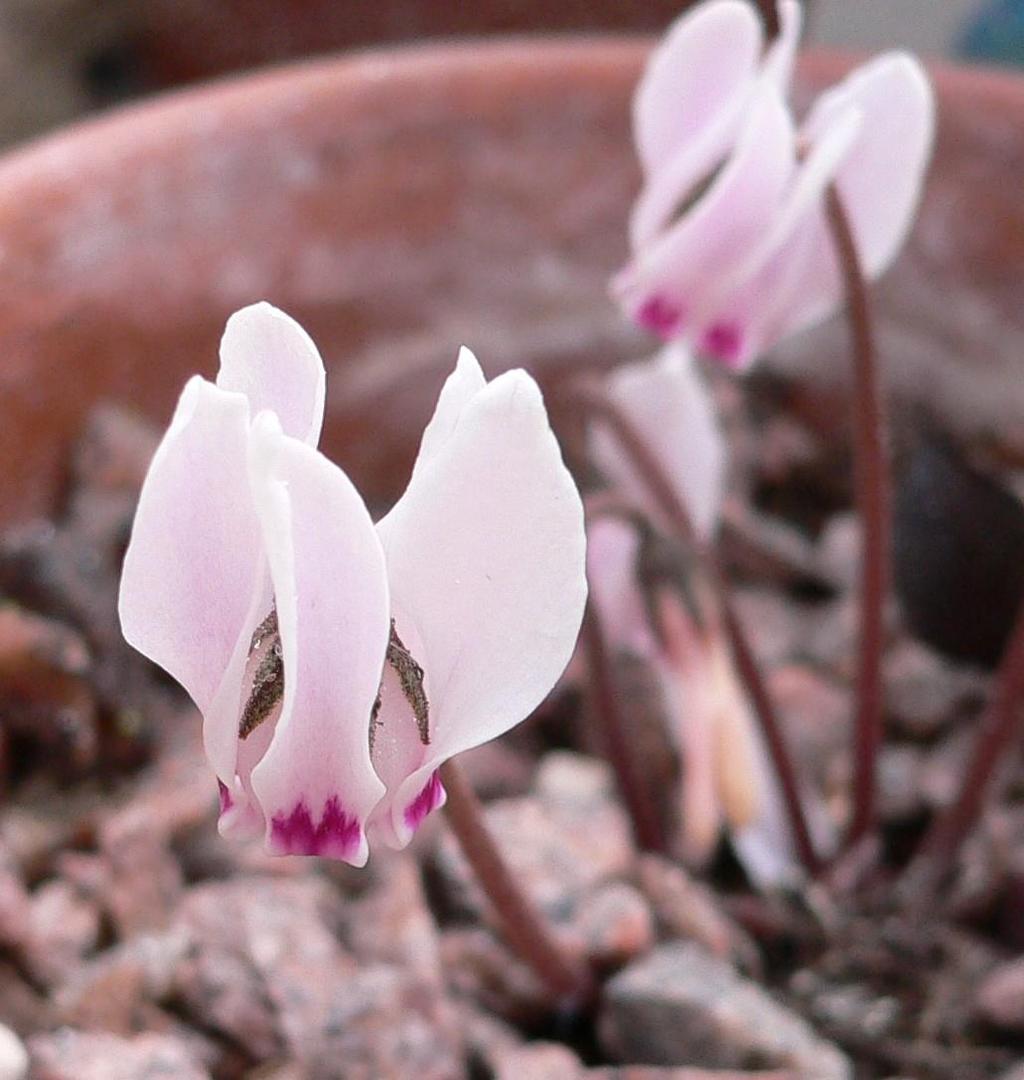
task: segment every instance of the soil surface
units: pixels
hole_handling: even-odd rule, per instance
[[[157,435],[128,414],[98,410],[69,462],[66,496],[57,516],[0,538],[0,1019],[18,1038],[0,1038],[0,1077],[13,1076],[23,1048],[38,1080],[414,1078],[648,1080],[759,1077],[1009,1080],[1024,1077],[1024,774],[1017,747],[995,800],[936,899],[899,889],[898,876],[933,814],[953,796],[990,684],[991,653],[1008,631],[1001,560],[1019,562],[1020,503],[991,496],[992,484],[1023,491],[1020,474],[991,447],[966,453],[898,417],[900,609],[892,605],[886,663],[887,739],[881,762],[882,843],[855,891],[826,880],[789,892],[757,892],[724,838],[707,866],[638,851],[593,728],[576,665],[546,705],[511,735],[462,759],[517,876],[572,949],[587,956],[603,980],[600,1001],[589,1015],[556,1006],[506,946],[442,819],[436,814],[405,853],[375,852],[364,872],[326,861],[272,857],[219,839],[216,784],[202,754],[198,716],[178,688],[122,642],[115,615],[117,579],[139,485]],[[838,827],[849,814],[851,680],[856,654],[857,524],[850,511],[850,464],[834,418],[814,409],[785,381],[758,376],[744,384],[714,383],[736,460],[722,554],[804,778]],[[639,677],[626,680],[629,716],[670,826],[679,803],[674,756]],[[952,592],[977,609],[950,612],[935,600]],[[963,497],[946,509],[933,495],[955,483]],[[945,559],[929,559],[939,536],[950,537]],[[993,620],[979,646],[971,627]],[[945,653],[910,634],[908,621]]]

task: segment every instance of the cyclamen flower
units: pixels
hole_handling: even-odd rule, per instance
[[[436,771],[449,757],[498,736],[524,718],[548,693],[571,654],[585,603],[583,510],[550,428],[538,388],[526,373],[512,370],[487,384],[474,357],[464,349],[424,435],[408,490],[377,528],[347,476],[315,449],[323,419],[325,373],[317,348],[296,322],[262,303],[232,315],[225,332],[216,384],[195,376],[187,385],[144,483],[121,582],[120,613],[125,638],[181,682],[203,714],[205,751],[220,783],[223,834],[262,836],[273,854],[324,854],[362,866],[368,855],[367,829],[395,847],[405,845],[425,815],[444,801]]]
[[[683,853],[690,863],[701,864],[711,855],[722,831],[727,829],[735,852],[753,882],[765,888],[799,880],[801,870],[775,775],[746,697],[738,685],[724,639],[710,628],[699,627],[670,582],[645,580],[641,570],[641,541],[636,529],[625,521],[606,516],[593,523],[589,529],[587,559],[591,595],[614,652],[643,661],[655,675],[669,735],[677,746],[681,765],[680,819]],[[810,809],[812,831],[821,850],[830,850],[835,840],[822,804],[812,791],[804,791],[804,803]]]
[[[825,191],[834,182],[850,222],[865,274],[874,279],[890,265],[903,245],[917,206],[934,135],[934,104],[930,85],[920,64],[908,54],[888,53],[864,65],[819,98],[798,131],[785,100],[802,19],[797,0],[782,0],[782,33],[763,56],[762,22],[747,0],[708,0],[677,20],[651,58],[634,98],[634,133],[645,180],[631,219],[631,260],[612,285],[628,316],[666,340],[678,339],[733,368],[745,368],[776,342],[823,319],[843,301],[842,279],[825,215]]]

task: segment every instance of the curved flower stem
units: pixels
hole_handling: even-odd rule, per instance
[[[743,626],[726,587],[719,584],[724,623],[731,645],[738,673],[746,688],[759,720],[770,758],[774,764],[798,857],[810,874],[815,875],[821,870],[821,861],[816,853],[803,806],[792,758],[766,686]]]
[[[569,1000],[575,1006],[587,1005],[594,996],[594,980],[585,964],[568,954],[557,942],[551,929],[539,911],[523,893],[513,873],[499,851],[485,820],[483,808],[460,766],[452,759],[440,767],[440,777],[447,794],[445,809],[449,824],[467,861],[501,921],[506,940],[556,998]]]
[[[766,44],[770,44],[779,34],[781,30],[780,16],[778,9],[777,0],[754,0],[764,23]]]
[[[860,588],[860,641],[856,691],[854,809],[844,848],[848,851],[865,839],[875,826],[877,761],[883,734],[882,659],[884,640],[884,606],[890,578],[890,486],[884,412],[867,285],[849,220],[834,183],[826,192],[826,215],[834,243],[846,294],[853,359],[854,389],[854,469],[857,507],[863,530],[863,549]]]
[[[1011,746],[1024,718],[1024,604],[1022,604],[1011,636],[1000,663],[991,700],[986,711],[955,801],[941,813],[932,825],[905,874],[904,886],[910,899],[927,900],[953,861],[961,845],[981,814],[1000,764]]]
[[[593,711],[601,727],[606,754],[615,774],[619,789],[629,815],[636,843],[642,850],[665,854],[667,846],[659,818],[649,790],[641,781],[636,759],[622,719],[606,638],[596,608],[592,602],[588,602],[581,637],[586,657]]]
[[[606,394],[590,386],[577,390],[579,403],[596,420],[603,423],[616,438],[669,523],[678,541],[692,548],[698,556],[707,579],[718,599],[724,626],[729,638],[737,668],[755,710],[779,783],[798,857],[811,874],[820,870],[820,862],[815,852],[801,798],[793,761],[757,662],[730,596],[728,586],[714,552],[698,539],[686,507],[679,498],[656,456],[628,418]]]

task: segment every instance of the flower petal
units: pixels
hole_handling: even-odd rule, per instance
[[[735,151],[707,191],[656,241],[639,251],[631,264],[614,280],[613,289],[631,317],[667,338],[683,336],[690,314],[705,307],[707,293],[736,270],[769,227],[794,173],[795,163],[795,136],[792,119],[776,88],[766,85],[760,92]],[[657,313],[657,325],[652,321],[651,312]],[[665,312],[675,313],[670,321]]]
[[[655,600],[663,653],[659,669],[666,695],[670,719],[669,731],[681,753],[681,823],[685,858],[692,863],[700,866],[710,858],[721,830],[722,810],[716,770],[716,745],[720,706],[714,668],[705,637],[673,591],[661,588]]]
[[[369,720],[380,682],[389,629],[388,596],[383,554],[364,503],[344,473],[311,447],[281,434],[272,413],[258,415],[252,429],[250,465],[253,489],[271,570],[284,663],[284,697],[273,740],[252,774],[252,786],[267,821],[266,842],[272,853],[329,855],[361,866],[368,856],[364,824],[384,790],[369,761]]]
[[[726,358],[732,367],[745,367],[764,349],[828,316],[844,299],[832,235],[823,212],[825,187],[835,180],[851,224],[866,275],[873,278],[885,270],[904,241],[918,203],[923,176],[932,144],[934,123],[932,93],[919,63],[899,53],[872,61],[820,99],[805,127],[804,136],[812,148],[773,228],[735,277],[731,294],[727,288],[714,303],[719,305],[713,325],[744,325],[742,352]],[[700,344],[713,346],[708,328]]]
[[[639,537],[633,525],[617,517],[600,517],[587,528],[587,574],[591,601],[596,607],[609,642],[618,650],[628,651],[640,658],[651,660],[658,652],[638,580]]]
[[[836,182],[857,241],[860,257],[868,276],[875,277],[888,267],[904,243],[919,202],[925,171],[933,145],[935,121],[934,96],[928,78],[918,61],[905,53],[883,55],[857,69],[844,81],[820,97],[805,123],[803,135],[812,145],[849,109],[856,108],[865,116],[857,138],[838,169]]]
[[[487,383],[475,354],[463,345],[459,352],[456,367],[446,381],[439,396],[434,413],[423,434],[418,455],[413,470],[413,475],[435,456],[452,434],[464,407]]]
[[[759,729],[755,725],[751,731],[757,773],[760,778],[758,803],[755,817],[746,826],[731,829],[731,842],[738,859],[753,884],[760,889],[777,889],[783,887],[797,887],[805,879],[806,873],[798,857],[780,786]],[[801,784],[801,798],[815,850],[826,860],[835,853],[838,837],[821,792],[810,784]]]
[[[277,415],[285,434],[315,446],[319,439],[323,419],[325,395],[325,371],[319,352],[310,337],[296,321],[268,303],[262,302],[241,309],[229,318],[220,344],[220,367],[217,378],[217,386],[244,394],[249,401],[251,416],[268,409]]]
[[[443,802],[444,793],[437,779],[432,744],[424,741],[417,719],[404,693],[398,674],[389,664],[386,668],[381,688],[381,704],[376,718],[372,746],[372,758],[375,770],[390,794],[377,806],[370,823],[370,836],[392,848],[400,849],[407,844],[423,819]],[[407,621],[396,619],[401,639],[414,657],[422,654],[422,646],[413,636]],[[407,796],[392,797],[403,791],[410,777],[421,777]],[[425,677],[424,684],[430,701],[429,682]]]
[[[742,370],[780,339],[825,316],[841,301],[841,283],[833,247],[822,212],[824,193],[851,148],[864,121],[860,111],[852,107],[837,116],[800,165],[792,185],[771,225],[739,264],[705,296],[705,307],[694,315],[694,331],[699,350],[735,370]]]
[[[429,805],[441,796],[432,772],[450,756],[495,738],[525,718],[546,696],[571,657],[585,604],[585,542],[581,501],[550,427],[538,387],[524,371],[507,372],[478,392],[465,407],[449,439],[418,472],[393,510],[377,527],[385,548],[393,607],[422,643],[417,658],[427,676],[431,739],[430,753],[418,772],[388,794],[397,831],[410,830],[406,812],[418,799]]]
[[[800,39],[803,22],[802,4],[797,0],[783,0],[779,5],[780,23],[780,32],[767,51],[762,67],[761,77],[773,81],[783,95],[787,96]]]
[[[724,112],[732,109],[748,90],[755,75],[762,46],[762,27],[757,15],[747,0],[718,0],[714,3],[700,5],[676,19],[651,55],[636,91],[633,109],[634,132],[638,153],[645,173],[649,175],[666,166],[679,149],[696,140]]]
[[[717,526],[724,492],[726,464],[726,446],[720,430],[712,398],[694,360],[682,345],[669,345],[650,360],[620,367],[608,380],[608,391],[654,452],[690,514],[695,529],[702,538],[711,538]],[[592,453],[597,464],[631,501],[644,508],[655,523],[670,531],[644,483],[614,437],[600,425],[594,425],[591,436]]]
[[[245,397],[218,388],[197,376],[186,385],[168,430],[154,456],[141,493],[120,585],[119,608],[122,630],[127,641],[175,677],[204,714],[214,700],[246,624],[262,561],[258,523],[251,499],[246,468],[248,409]]]

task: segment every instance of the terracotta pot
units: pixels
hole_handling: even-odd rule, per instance
[[[136,70],[151,83],[174,85],[276,62],[347,48],[461,37],[532,32],[561,33],[599,32],[654,33],[666,26],[691,0],[646,0],[639,4],[624,4],[617,0],[562,0],[557,5],[540,0],[477,0],[467,5],[446,0],[378,0],[371,4],[346,4],[329,0],[161,0],[151,0],[146,6],[133,8],[134,33],[127,44]]]
[[[104,398],[129,403],[164,422],[188,373],[215,371],[217,338],[227,314],[246,302],[266,297],[301,318],[321,345],[331,373],[325,446],[374,496],[389,496],[404,477],[433,394],[463,341],[475,348],[490,371],[522,363],[549,380],[581,363],[607,363],[642,352],[650,344],[624,324],[606,297],[606,280],[625,255],[625,217],[638,180],[628,130],[628,101],[648,46],[644,41],[553,41],[464,45],[374,53],[260,74],[147,103],[74,128],[6,158],[0,171],[0,524],[44,512],[58,489],[67,447],[91,405]],[[1024,173],[1024,82],[1011,76],[939,68],[935,72],[942,109],[940,144],[920,226],[882,294],[883,340],[893,381],[906,394],[926,394],[972,430],[992,425],[1017,433],[1024,414],[1022,264],[1024,213],[1018,178]],[[842,370],[840,328],[833,325],[786,348],[785,364],[824,373]],[[818,54],[804,59],[802,84],[817,87],[849,67],[849,58]]]

